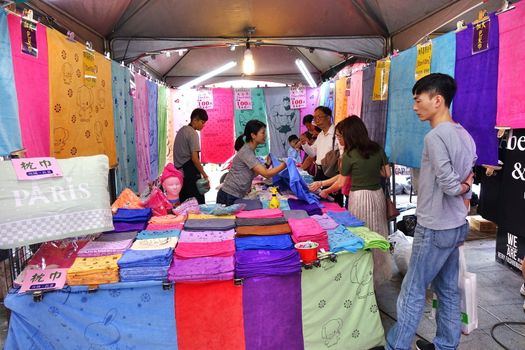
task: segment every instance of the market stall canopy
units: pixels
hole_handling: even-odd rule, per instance
[[[337,0],[321,2],[317,0],[231,0],[227,1],[213,0],[114,0],[110,1],[90,0],[28,0],[29,6],[56,19],[56,23],[74,31],[80,39],[96,41],[94,47],[111,52],[113,59],[129,63],[133,62],[145,65],[154,75],[171,85],[178,86],[231,60],[241,63],[246,43],[250,42],[256,64],[256,74],[244,78],[288,83],[305,82],[294,61],[299,58],[305,61],[307,68],[317,81],[331,75],[339,68],[358,59],[377,59],[383,57],[393,48],[404,50],[413,45],[423,37],[449,24],[448,30],[453,30],[459,16],[467,21],[475,19],[477,11],[482,8],[494,11],[502,6],[501,0],[437,0],[429,1],[407,0]],[[235,79],[243,75],[239,63],[235,68],[227,71],[209,81],[211,83]],[[255,32],[247,32],[248,28],[254,28]],[[71,27],[77,21],[76,28]]]

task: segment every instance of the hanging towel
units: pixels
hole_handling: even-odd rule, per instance
[[[175,284],[175,298],[177,326],[178,346],[180,350],[207,349],[205,350],[245,349],[244,324],[242,307],[243,287],[234,285],[231,281],[197,284]]]
[[[13,60],[11,52],[11,47],[7,19],[7,14],[3,9],[0,13],[0,101],[2,101],[0,104],[0,155],[8,155],[13,151],[22,149],[22,144],[18,110],[18,103],[15,82],[13,67]],[[47,49],[43,46],[42,50]]]
[[[525,94],[522,85],[522,81],[525,74],[525,58],[522,53],[525,52],[525,40],[522,35],[525,25],[523,18],[525,18],[525,3],[514,3],[515,9],[498,18],[499,24],[499,52],[498,75],[498,91],[497,125],[509,127],[516,129],[525,128],[525,109],[522,103],[516,102],[525,100]]]
[[[474,30],[472,24],[468,24],[468,28],[456,34],[456,62],[455,75],[458,88],[454,100],[454,120],[461,124],[471,135],[475,141],[478,158],[476,164],[486,164],[497,165],[498,159],[498,147],[497,130],[495,129],[497,108],[499,41],[498,16],[492,14],[489,21],[484,24],[489,27],[489,48],[485,51],[473,54],[473,40]]]
[[[200,131],[201,155],[203,163],[212,163],[219,164],[223,163],[231,157],[234,153],[234,102],[233,89],[229,88],[212,88],[213,100],[213,109],[207,109],[208,119],[205,128]]]
[[[277,88],[273,87],[264,89],[264,94],[268,121],[267,128],[269,133],[270,149],[271,153],[280,158],[287,157],[287,149],[289,148],[288,139],[290,135],[299,135],[300,115],[299,109],[291,109],[290,100],[290,87]]]
[[[36,40],[38,51],[37,56],[29,55],[22,51],[21,17],[10,13],[7,17],[11,44],[12,60],[16,87],[22,143],[26,157],[50,157],[49,132],[50,128],[49,121],[49,73],[47,43],[47,28],[39,22],[36,26]],[[2,103],[7,102],[2,98]]]
[[[108,156],[110,168],[115,167],[117,162],[116,155],[112,92],[111,61],[97,52],[93,52],[92,60],[87,60],[85,45],[78,42],[72,42],[64,35],[55,29],[47,29],[48,46],[50,115],[52,155],[57,158],[66,158],[104,154]]]
[[[293,275],[249,278],[244,280],[243,291],[244,332],[246,344],[246,350],[275,349],[298,350],[304,349],[302,328],[301,305],[301,277],[298,273]]]
[[[385,143],[387,110],[388,100],[372,100],[376,67],[376,63],[372,62],[363,72],[363,100],[362,105],[361,118],[367,129],[370,139],[378,143],[384,148]]]
[[[248,121],[253,120],[258,120],[268,125],[266,118],[266,109],[264,92],[262,88],[251,89],[252,103],[252,110],[242,110],[234,109],[235,129],[235,139],[245,132],[244,131],[246,125]],[[256,150],[256,156],[264,156],[268,155],[269,151],[269,145],[267,141],[264,145],[259,145]]]
[[[158,111],[157,105],[158,99],[158,86],[154,81],[147,80],[146,84],[148,103],[148,131],[149,153],[149,162],[150,160],[149,169],[150,169],[149,178],[150,181],[154,181],[158,176],[158,129],[157,111]]]
[[[146,78],[138,73],[133,75],[136,86],[133,104],[133,108],[135,135],[135,143],[137,158],[138,189],[141,194],[147,187],[150,176],[150,161],[149,138],[149,117],[148,96]]]
[[[138,193],[137,157],[134,138],[135,134],[135,130],[133,122],[133,98],[130,94],[130,80],[131,74],[129,69],[121,65],[115,61],[112,61],[112,75],[113,79],[112,84],[114,123],[118,165],[116,169],[116,189],[118,194],[126,188]]]

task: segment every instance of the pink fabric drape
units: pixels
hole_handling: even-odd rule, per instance
[[[207,110],[208,116],[208,120],[205,126],[201,132],[201,161],[204,163],[222,163],[229,159],[234,154],[234,120],[233,89],[217,88],[213,90],[213,109]]]
[[[49,95],[49,75],[47,41],[47,29],[39,23],[36,30],[38,56],[36,57],[23,53],[21,49],[22,44],[21,33],[21,17],[9,14],[8,19],[9,33],[10,37],[19,112],[19,119],[23,146],[26,150],[26,157],[39,157],[50,156]]]
[[[522,34],[525,29],[525,3],[515,3],[516,9],[499,16],[499,59],[498,82],[498,99],[497,116],[496,125],[514,128],[525,128],[525,90],[523,89],[521,77],[525,76],[525,39]]]
[[[302,123],[302,120],[305,115],[309,114],[313,114],[316,107],[319,106],[319,93],[320,89],[318,88],[307,88],[306,91],[306,107],[301,109],[300,110],[300,115],[301,119],[300,124],[300,130],[301,134],[308,130],[306,128]]]
[[[146,82],[146,78],[139,74],[135,74],[136,89],[134,99],[134,114],[135,136],[135,142],[137,158],[138,172],[138,183],[139,191],[142,192],[147,187],[149,178],[150,170],[149,147],[149,129],[148,96]]]
[[[363,94],[362,81],[363,83],[363,72],[361,67],[353,67],[358,69],[358,71],[354,71],[351,76],[350,87],[350,95],[348,99],[347,112],[347,116],[354,115],[361,117]]]

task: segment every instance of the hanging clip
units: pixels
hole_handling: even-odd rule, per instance
[[[95,51],[93,49],[92,43],[90,41],[86,41],[85,47],[86,45],[86,50],[91,52]]]
[[[36,302],[41,302],[43,299],[43,292],[39,290],[40,291],[37,291],[33,292],[33,301]]]
[[[75,42],[75,33],[72,31],[68,31],[67,34],[67,39],[72,42]]]
[[[36,23],[38,22],[34,20],[33,15],[33,11],[30,9],[24,9],[23,12],[22,16],[23,18],[32,22]]]
[[[459,20],[458,22],[457,20],[456,27],[456,32],[459,32],[467,28],[464,23],[464,20]]]
[[[164,290],[168,290],[172,289],[173,283],[169,281],[166,281],[162,282],[162,289]]]
[[[105,57],[106,59],[111,61],[110,52],[108,51],[105,52]]]
[[[496,12],[496,15],[499,15],[505,12],[515,9],[515,6],[510,4],[509,1],[505,0],[503,6],[500,10]]]

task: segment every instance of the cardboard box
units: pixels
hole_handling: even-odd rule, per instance
[[[497,231],[497,225],[491,221],[485,219],[479,215],[476,215],[468,217],[470,225],[471,228],[475,230],[483,232],[494,233],[494,235]]]

